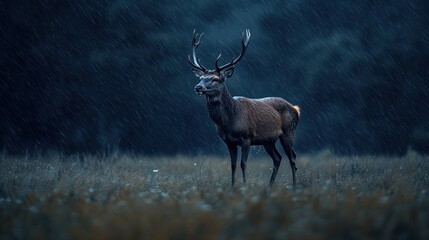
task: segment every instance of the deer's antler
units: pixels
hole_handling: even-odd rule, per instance
[[[196,50],[201,41],[201,38],[204,33],[200,34],[196,33],[196,30],[193,31],[192,48],[192,61],[190,55],[188,55],[188,60],[191,65],[196,69],[200,70],[204,72],[206,71],[206,68],[200,64],[198,59],[197,58],[196,54]]]
[[[250,35],[251,37],[250,31],[251,30],[247,29],[242,33],[242,39],[241,44],[242,42],[242,47],[240,55],[229,63],[219,67],[218,64],[219,58],[220,60],[221,55],[219,55],[215,62],[216,66],[216,70],[219,72],[223,70],[231,67],[238,63],[242,58],[243,57],[248,46],[250,41]]]

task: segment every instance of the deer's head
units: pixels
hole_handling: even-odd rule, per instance
[[[247,28],[242,34],[242,47],[240,55],[229,63],[221,66],[217,65],[221,55],[219,55],[215,63],[215,70],[208,70],[204,67],[202,65],[196,55],[196,49],[200,43],[201,37],[203,34],[198,35],[194,29],[192,43],[192,60],[189,54],[189,62],[192,66],[192,69],[195,74],[201,81],[196,85],[194,89],[197,94],[201,95],[205,94],[209,96],[213,96],[217,95],[222,92],[225,87],[224,82],[225,80],[233,75],[234,65],[238,63],[243,57],[250,40],[250,32]]]

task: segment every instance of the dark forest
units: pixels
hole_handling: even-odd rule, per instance
[[[271,96],[281,97],[302,108],[302,113],[296,136],[296,152],[315,152],[326,149],[339,154],[403,154],[410,150],[429,153],[429,3],[423,0],[401,1],[345,1],[339,0],[324,2],[314,0],[268,1],[177,1],[153,0],[89,1],[84,0],[48,1],[17,0],[13,1],[0,1],[0,102],[0,145],[6,153],[19,154],[31,151],[60,151],[64,153],[126,151],[144,154],[226,154],[227,150],[216,134],[214,125],[208,116],[204,98],[196,95],[193,89],[197,81],[186,58],[191,52],[191,42],[193,29],[205,33],[198,53],[204,66],[213,67],[218,54],[222,53],[222,60],[227,61],[239,53],[241,32],[248,27],[253,35],[245,56],[226,83],[232,95],[256,98]]]

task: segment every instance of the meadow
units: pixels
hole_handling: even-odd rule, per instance
[[[153,157],[131,155],[115,153],[110,156],[87,156],[83,158],[53,154],[17,156],[0,155],[0,239],[429,239],[429,157],[410,151],[405,156],[341,156],[325,151],[317,154],[299,155],[297,159],[297,189],[292,189],[291,171],[287,160],[283,159],[282,164],[273,189],[269,190],[268,185],[272,163],[268,156],[258,154],[250,157],[248,167],[248,182],[246,186],[242,185],[240,168],[238,170],[236,188],[230,189],[230,166],[228,157],[199,156]]]

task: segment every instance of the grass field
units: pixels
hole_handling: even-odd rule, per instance
[[[412,152],[402,157],[338,156],[325,151],[319,154],[298,156],[297,163],[298,188],[293,191],[290,167],[287,161],[283,161],[274,188],[268,192],[268,184],[272,162],[262,154],[250,158],[248,168],[248,185],[243,187],[239,168],[236,189],[230,190],[230,168],[228,157],[144,157],[121,155],[113,155],[109,157],[87,157],[83,162],[74,157],[57,155],[32,157],[28,156],[16,157],[0,156],[0,239],[229,239],[429,239],[429,158]]]

